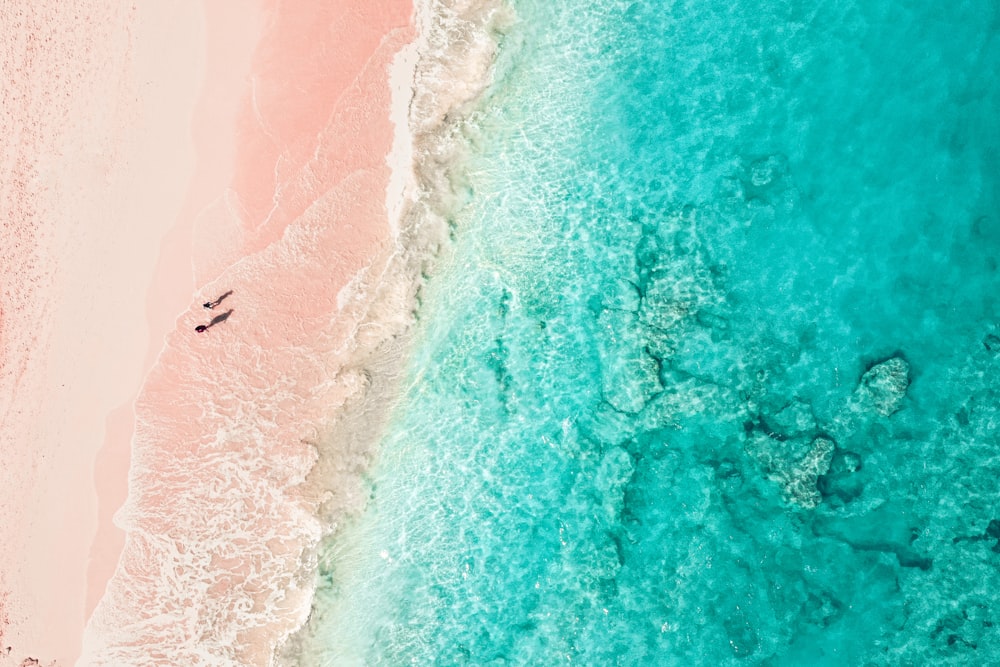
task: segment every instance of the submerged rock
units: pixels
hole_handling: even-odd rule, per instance
[[[895,356],[872,367],[863,375],[855,394],[862,403],[871,407],[882,416],[890,416],[901,408],[903,399],[909,384],[909,364],[901,357]]]
[[[812,441],[812,447],[808,454],[799,461],[788,471],[783,482],[786,498],[805,508],[814,508],[821,502],[822,498],[817,485],[819,477],[829,470],[835,447],[833,441],[822,437],[818,437]]]
[[[738,658],[746,658],[753,655],[759,647],[760,643],[757,631],[741,611],[725,619],[723,624],[732,654]]]
[[[767,477],[781,487],[782,497],[787,501],[808,509],[816,507],[823,499],[818,486],[819,478],[829,471],[836,444],[828,438],[818,437],[811,441],[791,440],[778,440],[760,434],[756,434],[747,441],[746,449],[758,462],[764,470]]]
[[[644,324],[662,331],[669,331],[695,312],[698,301],[697,289],[692,287],[690,278],[686,279],[666,272],[655,276],[650,280],[642,297],[640,314]]]
[[[620,278],[610,281],[602,293],[601,298],[603,308],[617,310],[621,310],[634,313],[638,311],[640,306],[641,294],[636,284],[632,281]]]
[[[983,533],[978,535],[968,535],[958,536],[953,538],[953,544],[957,544],[963,542],[970,542],[991,541],[995,542],[991,549],[995,553],[1000,553],[1000,520],[992,519]]]
[[[754,187],[759,188],[767,186],[782,178],[786,174],[788,166],[786,157],[779,154],[767,156],[754,161],[751,165],[748,173],[750,184]]]

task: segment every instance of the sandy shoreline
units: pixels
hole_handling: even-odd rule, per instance
[[[135,28],[133,59],[137,79],[147,82],[144,106],[147,129],[166,128],[187,120],[186,141],[195,157],[185,169],[177,169],[177,178],[187,177],[186,192],[173,223],[162,237],[145,305],[150,339],[140,376],[145,378],[161,351],[166,333],[174,328],[177,317],[189,307],[195,284],[192,257],[193,224],[198,215],[220,197],[232,175],[235,146],[234,122],[240,102],[245,98],[251,56],[259,29],[260,14],[244,2],[190,2],[184,9],[144,6]],[[125,541],[124,533],[112,523],[113,515],[126,501],[131,442],[135,419],[133,404],[141,382],[136,383],[131,398],[108,415],[105,441],[96,459],[95,478],[99,504],[98,531],[91,549],[86,610],[89,618],[113,573]],[[143,179],[155,183],[164,157],[177,149],[170,145],[144,147],[139,153],[148,156],[148,166],[135,172],[136,188],[143,188]],[[156,198],[138,189],[137,207],[151,208]],[[187,69],[178,66],[185,57],[192,63]],[[179,84],[187,87],[187,95],[178,95]],[[196,104],[189,91],[196,90]]]
[[[354,366],[363,369],[365,387],[331,414],[336,417],[328,432],[318,440],[319,459],[305,487],[327,494],[319,506],[324,536],[314,556],[325,563],[325,575],[352,564],[339,560],[350,548],[340,543],[342,526],[362,512],[373,490],[366,481],[370,466],[379,457],[378,446],[394,406],[401,396],[407,361],[414,343],[412,321],[406,316],[420,307],[415,296],[424,280],[449,253],[449,216],[462,206],[461,175],[468,145],[463,130],[491,82],[497,45],[496,34],[515,18],[500,0],[473,3],[432,0],[415,3],[416,39],[397,54],[390,73],[393,96],[390,116],[397,131],[388,160],[393,169],[384,193],[395,246],[382,275],[367,277],[381,285],[364,321],[376,331],[357,330]],[[357,647],[330,641],[337,613],[337,599],[326,585],[313,597],[307,621],[279,648],[278,665],[331,664],[361,664],[365,661]],[[381,329],[392,324],[389,337]]]
[[[388,71],[396,52],[413,39],[412,8],[402,0],[344,0],[333,7],[319,2],[264,4],[267,21],[253,57],[249,102],[236,122],[237,160],[229,189],[197,215],[192,232],[194,280],[202,287],[171,332],[138,397],[128,500],[118,519],[128,531],[121,562],[88,626],[82,662],[89,665],[152,664],[267,664],[276,644],[303,622],[312,590],[309,571],[301,569],[322,530],[315,516],[321,499],[301,487],[316,458],[316,442],[335,408],[365,390],[364,374],[351,367],[359,346],[380,340],[411,321],[412,278],[386,287],[381,282],[395,249],[384,201],[390,170],[386,161],[393,139]],[[232,290],[220,310],[232,317],[200,335],[192,329],[220,311],[201,310],[199,303]],[[361,323],[372,320],[372,299],[381,304],[378,330],[362,335]]]
[[[24,215],[2,222],[27,251],[7,263],[26,284],[0,303],[0,408],[4,462],[14,462],[0,501],[12,539],[0,547],[0,635],[18,656],[71,665],[81,651],[81,628],[91,609],[80,665],[269,664],[276,646],[305,622],[313,591],[315,547],[339,516],[363,506],[367,492],[361,475],[374,456],[371,426],[380,422],[425,265],[446,237],[439,203],[415,204],[415,189],[438,189],[447,199],[448,142],[430,137],[446,125],[446,113],[481,93],[494,44],[481,36],[437,51],[475,79],[455,91],[446,66],[419,67],[413,8],[408,0],[261,1],[259,13],[247,12],[243,3],[188,2],[179,7],[143,7],[124,14],[102,0],[75,0],[43,9],[23,0],[31,25],[24,42],[3,53],[4,62],[20,63],[17,48],[31,50],[35,33],[54,32],[58,43],[46,65],[21,72],[28,92],[2,127],[20,140],[19,159],[3,163],[5,208]],[[220,311],[203,311],[198,304],[230,289],[230,318],[199,336],[192,329]],[[421,31],[446,39],[449,28],[428,23],[436,10],[423,6]],[[54,89],[69,100],[46,117]],[[422,170],[414,171],[413,140],[421,144]],[[126,537],[110,522],[128,489],[128,499],[116,517]],[[484,23],[475,18],[458,26],[474,32]],[[79,82],[69,91],[53,73]]]

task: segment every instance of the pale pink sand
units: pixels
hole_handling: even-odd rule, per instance
[[[358,360],[409,325],[414,287],[412,279],[391,280],[398,251],[385,204],[390,172],[386,159],[393,142],[390,106],[389,64],[414,35],[408,0],[303,0],[265,3],[266,24],[253,61],[250,93],[238,127],[236,170],[226,200],[203,211],[196,222],[194,260],[197,280],[207,282],[169,336],[138,397],[128,500],[119,517],[128,534],[121,561],[88,626],[81,665],[269,664],[275,646],[305,619],[312,593],[310,553],[323,530],[315,515],[323,498],[302,486],[337,407],[366,390],[367,377]],[[235,292],[215,312],[204,311],[199,304],[229,289]],[[193,327],[231,309],[231,317],[199,335]],[[344,451],[343,467],[353,470],[365,465],[364,455]],[[362,493],[357,480],[334,491],[345,496]]]
[[[235,152],[235,121],[240,104],[246,97],[251,55],[260,31],[261,15],[258,5],[246,0],[190,0],[180,9],[165,10],[144,6],[149,18],[138,24],[137,29],[146,31],[135,35],[134,59],[140,76],[148,82],[146,100],[149,117],[145,133],[149,135],[191,117],[190,96],[178,96],[177,84],[201,89],[193,113],[193,123],[186,144],[193,138],[197,166],[192,176],[189,169],[182,174],[190,178],[183,204],[171,228],[161,240],[159,256],[145,303],[150,339],[141,375],[147,374],[162,349],[164,336],[174,328],[177,316],[188,308],[195,286],[192,258],[192,231],[195,218],[218,199],[232,176]],[[112,523],[113,515],[126,501],[131,439],[135,422],[133,404],[139,388],[138,381],[127,401],[108,416],[104,445],[96,456],[95,479],[99,502],[98,531],[91,549],[86,607],[89,618],[113,573],[125,541],[125,533]],[[152,147],[147,153],[155,165],[170,153],[170,147]],[[195,68],[177,66],[184,60],[196,60]],[[148,175],[153,185],[161,179],[157,174]],[[157,205],[150,197],[149,207]]]
[[[33,656],[45,663],[71,664],[79,652],[86,608],[88,558],[97,525],[97,505],[93,486],[95,457],[106,435],[106,417],[136,392],[148,346],[145,298],[162,237],[175,221],[194,168],[189,130],[201,65],[197,4],[137,8],[112,0],[13,0],[0,5],[2,94],[0,133],[5,142],[0,165],[2,238],[0,249],[0,459],[3,463],[0,505],[5,530],[0,545],[0,587],[4,608],[3,644],[12,646],[11,661]],[[101,557],[114,560],[114,548],[94,551]]]

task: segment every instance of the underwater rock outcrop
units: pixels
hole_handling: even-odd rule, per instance
[[[888,417],[900,409],[907,389],[909,385],[909,364],[900,356],[895,356],[871,367],[862,377],[855,393],[858,400],[863,404],[871,407],[882,416]]]
[[[820,436],[809,441],[793,440],[779,440],[757,433],[746,442],[746,449],[761,465],[767,477],[779,485],[784,499],[807,509],[815,508],[823,499],[817,485],[819,478],[829,471],[836,444],[828,438]]]

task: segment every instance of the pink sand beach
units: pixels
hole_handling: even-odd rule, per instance
[[[408,2],[355,0],[332,3],[263,3],[263,25],[235,123],[235,155],[231,182],[193,218],[191,261],[198,287],[147,377],[137,400],[128,499],[118,518],[127,535],[119,564],[87,627],[81,664],[103,665],[270,664],[276,647],[305,620],[312,594],[310,553],[324,530],[315,513],[327,499],[304,485],[335,409],[365,389],[365,375],[352,367],[366,338],[358,334],[377,295],[396,250],[385,203],[392,141],[390,67],[397,53],[414,38]],[[229,294],[213,311],[199,304]]]
[[[0,514],[4,519],[4,538],[0,546],[0,591],[3,595],[2,654],[15,663],[32,656],[45,664],[72,664],[79,652],[87,610],[88,566],[107,577],[117,558],[113,543],[93,550],[100,563],[88,564],[98,524],[97,472],[122,499],[131,424],[130,406],[141,381],[147,349],[158,348],[166,328],[148,326],[146,299],[163,236],[175,223],[195,169],[190,127],[205,56],[199,7],[195,3],[158,12],[154,7],[132,10],[119,3],[100,0],[6,2],[0,12],[4,41],[0,59],[3,75],[2,216],[0,322]],[[94,468],[105,439],[118,441],[119,455]],[[189,269],[176,278],[190,294],[193,280]]]
[[[326,528],[316,516],[323,507],[362,492],[347,483],[333,490],[305,483],[325,445],[336,410],[369,390],[362,360],[409,324],[413,280],[393,280],[400,253],[387,201],[396,120],[405,120],[413,69],[398,58],[415,34],[409,0],[374,0],[146,3],[131,9],[109,0],[16,1],[0,8],[5,40],[0,60],[4,77],[1,131],[14,140],[2,154],[2,240],[0,247],[0,516],[6,518],[0,550],[0,664],[36,657],[42,664],[125,665],[271,664],[276,646],[305,620],[312,593],[310,551]],[[343,451],[338,461],[347,470],[365,465],[366,452]],[[231,292],[213,311],[200,304]],[[405,150],[396,170],[409,170]]]

